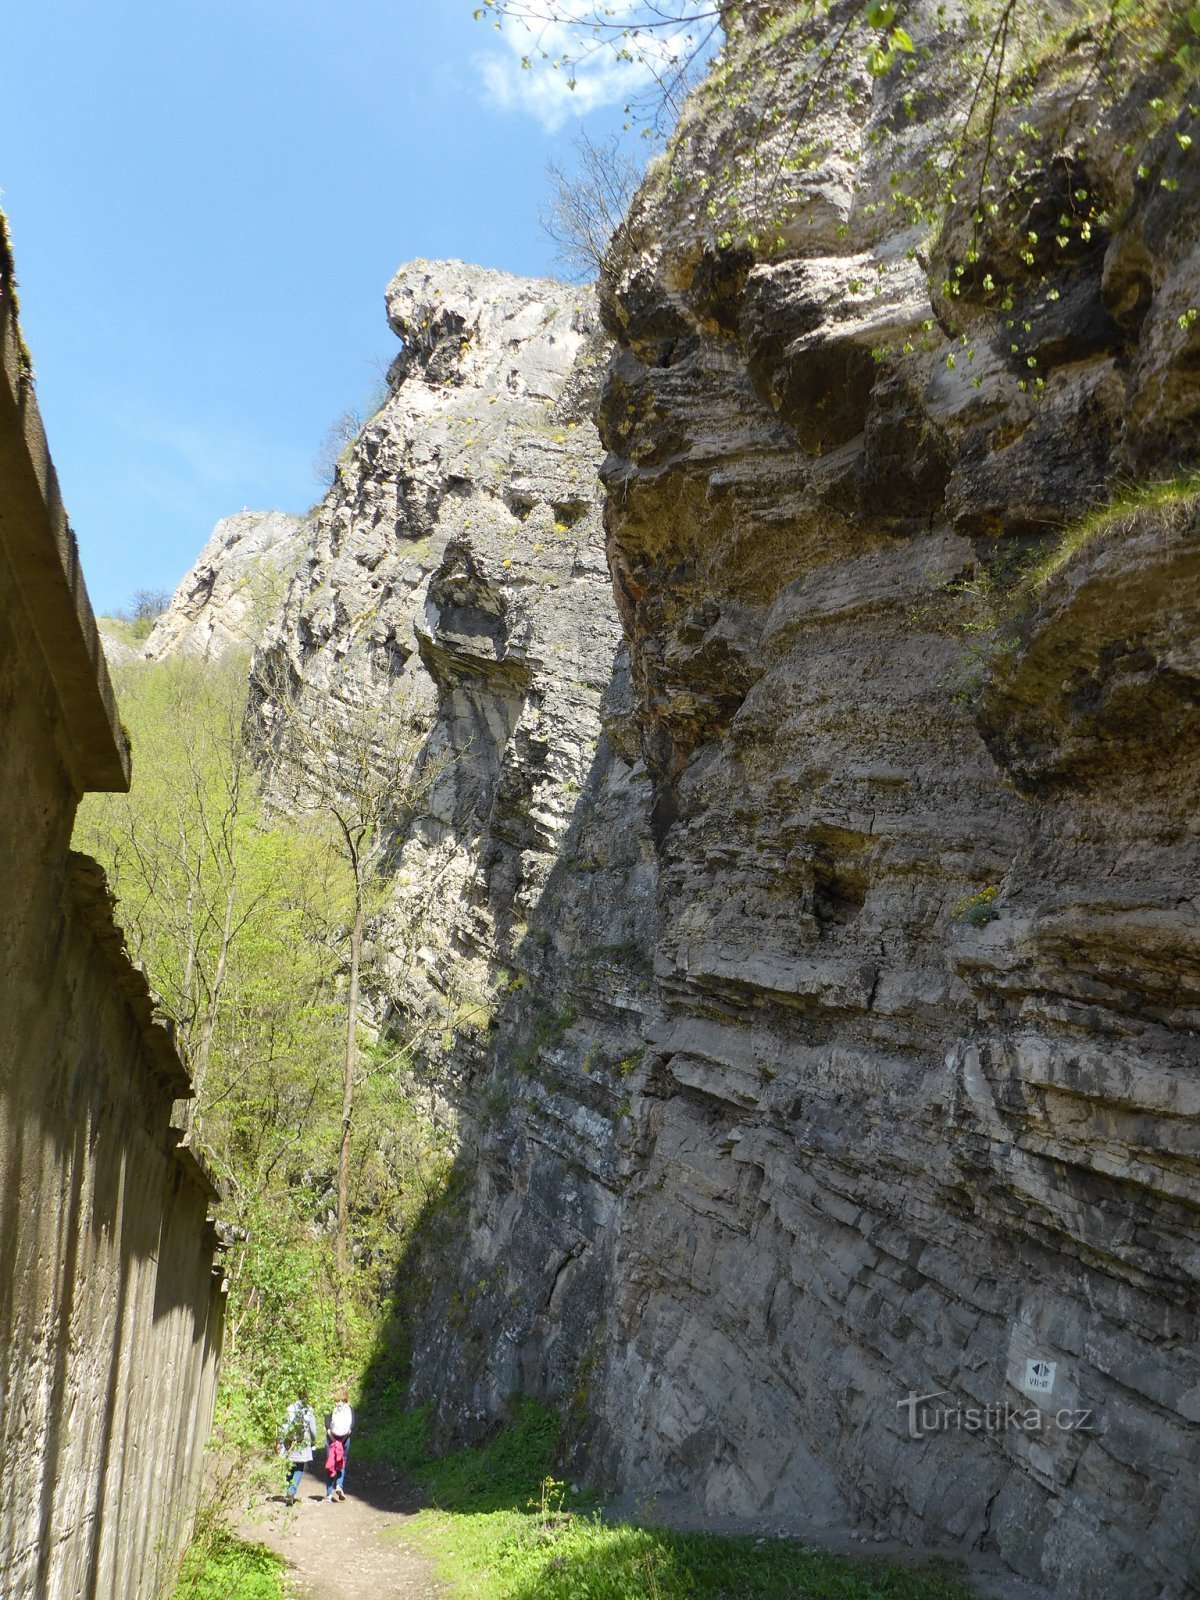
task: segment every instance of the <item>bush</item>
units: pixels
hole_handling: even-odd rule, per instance
[[[641,167],[624,152],[615,136],[597,144],[582,133],[571,143],[576,155],[575,169],[569,172],[552,161],[545,168],[550,187],[550,197],[539,218],[542,227],[557,246],[556,258],[572,279],[591,281],[600,275],[611,240],[625,226],[624,217],[641,176]]]
[[[283,1600],[282,1576],[285,1570],[283,1563],[264,1547],[248,1545],[218,1526],[195,1537],[186,1554],[170,1600],[279,1600]]]

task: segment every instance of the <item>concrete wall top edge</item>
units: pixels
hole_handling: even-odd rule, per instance
[[[208,1161],[200,1150],[191,1144],[189,1135],[181,1130],[172,1128],[170,1132],[178,1138],[175,1153],[176,1159],[195,1187],[203,1192],[210,1204],[219,1203],[224,1197],[224,1193]]]
[[[192,1098],[192,1079],[177,1049],[172,1028],[156,1015],[153,993],[143,971],[128,956],[122,931],[114,920],[114,901],[101,865],[88,856],[72,851],[68,855],[67,882],[72,901],[91,931],[100,957],[107,965],[144,1042],[147,1057],[157,1077],[176,1100]],[[216,1188],[212,1175],[203,1174],[200,1187]]]
[[[127,791],[130,779],[130,754],[80,565],[78,549],[66,515],[29,376],[22,363],[12,272],[7,242],[0,243],[0,478],[7,490],[0,504],[0,532],[57,692],[67,731],[72,780],[78,791]]]

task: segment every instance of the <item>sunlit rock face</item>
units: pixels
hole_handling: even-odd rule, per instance
[[[145,659],[159,661],[181,656],[201,657],[215,662],[231,651],[249,652],[278,608],[304,549],[309,532],[303,519],[283,512],[244,511],[219,521],[192,568],[180,583],[166,611],[157,620],[139,654]],[[128,647],[117,651],[117,659],[127,659],[130,653]],[[108,639],[105,647],[114,657]]]
[[[976,250],[967,198],[950,208],[934,244],[887,201],[897,172],[917,173],[971,91],[942,32],[906,81],[840,59],[812,98],[813,49],[795,12],[746,10],[727,74],[698,96],[634,205],[600,291],[610,357],[588,293],[448,264],[414,264],[388,290],[389,318],[403,341],[389,399],[343,466],[261,661],[329,704],[404,696],[439,773],[424,813],[398,844],[380,1010],[422,1022],[422,1060],[463,1111],[462,1180],[453,1249],[431,1276],[416,1325],[412,1399],[434,1401],[444,1434],[477,1435],[521,1388],[563,1407],[573,1470],[719,1518],[808,1532],[824,1527],[991,1554],[1062,1597],[1195,1594],[1200,1397],[1196,1306],[1200,925],[1196,910],[1198,513],[1186,495],[1118,517],[1037,580],[1024,567],[1048,539],[1131,481],[1169,474],[1200,455],[1198,194],[1186,152],[1191,112],[1147,135],[1136,108],[1162,95],[1161,70],[1128,68],[1129,100],[1113,109],[1091,100],[1085,48],[1047,58],[1025,102],[1029,205],[1070,211],[1069,245],[1031,251],[1023,200]]]
[[[371,937],[370,1008],[412,1051],[433,1089],[466,1111],[464,1160],[481,1192],[469,1271],[503,1253],[532,1298],[508,1309],[525,1326],[508,1349],[535,1351],[561,1389],[579,1356],[570,1328],[589,1326],[603,1285],[599,1265],[566,1272],[609,1209],[615,1111],[629,1096],[616,1063],[641,1045],[642,929],[652,917],[656,859],[646,822],[648,792],[626,694],[613,684],[620,633],[605,556],[594,405],[608,353],[591,290],[441,261],[403,267],[387,290],[388,317],[403,346],[389,373],[390,396],[341,464],[281,613],[262,641],[254,673],[264,721],[270,722],[272,688],[286,682],[320,715],[349,718],[361,703],[388,698],[424,738],[418,759],[437,775],[416,820],[389,859],[393,904]],[[418,1350],[418,1380],[430,1384],[460,1356],[459,1335],[478,1338],[450,1311],[478,1287],[446,1274]],[[538,1371],[506,1371],[495,1356],[488,1379],[459,1391],[463,1411],[482,1416],[518,1387],[547,1387]],[[545,1060],[583,1032],[616,1051],[556,1089]],[[516,1195],[544,1191],[546,1208],[534,1219]],[[557,1284],[553,1312],[533,1307]]]
[[[609,352],[591,290],[445,262],[405,266],[387,289],[388,317],[403,346],[389,373],[390,396],[340,465],[280,614],[264,636],[254,666],[255,696],[265,725],[282,683],[329,722],[383,698],[404,709],[436,780],[389,859],[392,904],[370,938],[369,1008],[411,1051],[440,1108],[448,1098],[461,1113],[465,1203],[455,1221],[453,1259],[436,1261],[414,1350],[414,1397],[438,1396],[444,1425],[466,1431],[487,1423],[516,1388],[556,1395],[579,1383],[579,1357],[594,1347],[607,1285],[622,1128],[641,1061],[658,861],[649,828],[650,794],[632,715],[629,676],[605,553],[594,407]]]
[[[392,319],[407,341],[391,421],[362,446],[379,464],[327,516],[307,598],[291,609],[293,659],[336,693],[338,652],[373,646],[376,673],[421,674],[435,738],[487,756],[464,764],[404,862],[438,887],[430,950],[492,972],[495,1025],[465,1061],[469,1115],[463,1238],[419,1325],[413,1397],[435,1399],[443,1425],[469,1435],[522,1386],[565,1404],[576,1459],[604,1480],[777,1528],[851,1523],[863,1533],[992,1553],[1060,1595],[1178,1596],[1197,1592],[1197,1026],[1198,516],[1189,501],[1129,513],[1036,583],[1018,571],[1039,544],[1132,480],[1167,474],[1197,457],[1200,270],[1189,111],[1148,137],[1133,114],[1160,79],[1130,67],[1130,100],[1112,110],[1088,99],[1085,52],[1055,58],[1023,107],[1034,206],[1083,190],[1095,203],[1090,236],[1024,263],[1030,219],[1017,208],[948,296],[972,224],[962,201],[932,245],[886,204],[896,170],[917,168],[971,88],[941,47],[918,66],[913,115],[900,112],[902,84],[839,62],[835,94],[809,107],[812,163],[786,163],[817,44],[776,8],[760,8],[738,38],[732,77],[693,100],[677,139],[642,189],[601,291],[614,349],[600,401],[607,553],[623,640],[607,697],[595,700],[615,638],[590,500],[574,554],[539,598],[518,580],[563,461],[539,429],[493,453],[480,428],[525,396],[478,342],[467,291],[392,288]],[[775,185],[728,178],[763,169],[763,141],[781,140]],[[984,275],[1012,289],[1021,336],[1014,341]]]

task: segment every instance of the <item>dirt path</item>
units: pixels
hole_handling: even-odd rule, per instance
[[[286,1508],[281,1493],[269,1494],[247,1512],[237,1531],[246,1540],[266,1545],[289,1563],[298,1600],[325,1600],[333,1594],[340,1600],[445,1600],[446,1591],[434,1580],[430,1564],[405,1538],[406,1525],[412,1520],[413,1508],[402,1484],[384,1471],[355,1468],[351,1459],[345,1502],[324,1503],[323,1477],[307,1473],[295,1506]]]
[[[434,1579],[430,1563],[405,1535],[418,1507],[409,1486],[385,1468],[354,1467],[352,1460],[346,1501],[324,1504],[324,1477],[309,1471],[295,1506],[286,1508],[281,1492],[264,1493],[244,1516],[236,1531],[242,1539],[267,1546],[289,1563],[296,1600],[450,1600],[447,1590]],[[644,1501],[631,1498],[609,1504],[607,1515],[643,1524],[744,1535],[781,1536],[758,1520],[699,1517],[688,1501],[655,1500],[651,1516]],[[969,1581],[981,1600],[1050,1600],[1049,1593],[972,1551],[938,1551],[955,1557],[965,1564]],[[847,1556],[881,1555],[906,1564],[923,1560],[936,1553],[890,1542],[867,1543],[846,1530],[823,1527],[805,1531],[819,1547]]]

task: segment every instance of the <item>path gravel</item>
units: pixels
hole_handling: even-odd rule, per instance
[[[238,1529],[241,1538],[266,1545],[290,1564],[296,1600],[326,1600],[333,1594],[340,1600],[445,1600],[446,1590],[434,1580],[430,1564],[405,1536],[416,1509],[402,1482],[382,1470],[355,1469],[351,1460],[346,1500],[325,1504],[323,1477],[308,1473],[294,1507],[286,1507],[281,1494],[269,1494],[247,1512]]]

